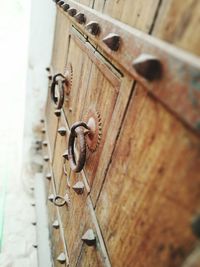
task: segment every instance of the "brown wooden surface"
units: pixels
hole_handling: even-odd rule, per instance
[[[191,231],[190,222],[199,206],[200,188],[200,155],[199,151],[200,145],[199,139],[194,136],[174,118],[154,99],[146,94],[142,87],[138,87],[135,95],[131,100],[112,159],[100,197],[97,203],[97,215],[113,266],[131,266],[134,261],[134,266],[171,266],[179,266],[193,247],[196,241]]]
[[[55,146],[53,158],[53,171],[55,183],[55,187],[57,192],[58,192],[60,183],[61,177],[63,173],[63,167],[65,160],[62,155],[67,149],[68,145],[68,141],[69,133],[68,126],[65,119],[64,114],[62,113],[60,118],[59,119],[58,127],[57,130]],[[67,131],[65,136],[61,136],[58,132],[58,129],[61,127],[65,127]]]
[[[175,45],[176,46],[184,49],[195,54],[200,55],[200,45],[199,47],[200,39],[199,29],[200,25],[200,0],[188,0],[184,1],[180,0],[172,1],[174,0],[164,0],[161,5],[159,11],[155,26],[152,34],[157,37]]]

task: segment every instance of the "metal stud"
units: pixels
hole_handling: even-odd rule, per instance
[[[63,252],[57,257],[57,261],[62,264],[64,264],[66,261],[66,257],[64,252]]]
[[[32,225],[35,226],[38,224],[36,222],[32,222]]]
[[[58,117],[60,117],[61,113],[61,110],[60,109],[56,109],[54,112],[54,114]]]
[[[192,228],[193,233],[194,233],[197,238],[200,238],[200,214],[197,215],[193,218],[191,226]]]
[[[74,191],[78,194],[83,194],[84,190],[84,183],[81,181],[78,182],[72,187]]]
[[[44,119],[41,119],[40,122],[43,123],[44,123]]]
[[[93,35],[98,35],[100,31],[100,27],[98,23],[99,22],[94,21],[90,21],[86,26],[86,28],[90,34],[91,33]]]
[[[48,78],[50,80],[52,80],[52,75],[49,75]]]
[[[90,229],[86,231],[84,235],[83,235],[81,239],[83,239],[81,240],[89,246],[94,246],[96,243],[96,238],[94,233],[92,229]]]
[[[41,140],[37,140],[34,142],[38,145],[42,144],[41,143]]]
[[[57,4],[60,6],[62,6],[65,2],[61,0],[62,1],[58,1]]]
[[[50,72],[50,68],[48,67],[46,67],[46,71],[49,72]]]
[[[111,33],[107,35],[103,40],[103,41],[111,50],[116,51],[119,49],[120,43],[120,37],[119,35],[114,33]]]
[[[50,174],[52,173],[47,173],[46,175],[46,179],[51,180],[52,175]]]
[[[39,246],[37,244],[33,244],[33,247],[36,248]]]
[[[33,202],[32,204],[31,202],[31,206],[33,206],[33,207],[37,205]]]
[[[85,13],[80,12],[78,13],[74,16],[76,20],[79,24],[84,24],[86,20],[86,18],[84,14]]]
[[[161,63],[159,59],[152,55],[146,54],[141,54],[140,56],[133,61],[132,65],[136,72],[140,75],[146,79],[150,81],[158,79],[160,79],[162,75],[162,67]]]
[[[50,156],[46,155],[43,157],[44,161],[48,162],[49,161],[49,157]]]
[[[72,7],[67,10],[67,11],[70,16],[73,17],[76,15],[77,11],[75,8]]]
[[[44,133],[46,132],[45,128],[42,128],[41,132]]]
[[[55,220],[52,225],[53,228],[58,229],[60,225],[59,224],[58,220]]]
[[[68,150],[65,150],[65,151],[62,156],[67,160],[68,160]]]
[[[34,191],[34,187],[30,187],[30,190]]]
[[[52,202],[53,202],[55,197],[54,198],[54,194],[50,194],[48,197],[48,200]]]
[[[42,143],[43,146],[47,146],[48,144],[48,143],[45,139]]]
[[[65,127],[61,127],[58,129],[58,133],[62,136],[65,136],[66,135],[66,131],[67,131]]]
[[[65,4],[63,5],[62,6],[63,9],[66,13],[67,11],[70,7],[70,5],[69,4]]]

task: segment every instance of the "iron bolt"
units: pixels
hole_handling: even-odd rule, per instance
[[[84,235],[83,235],[81,239],[83,239],[81,240],[89,246],[94,246],[96,243],[96,238],[94,233],[92,229],[90,229],[86,231]]]
[[[63,9],[66,13],[67,11],[70,7],[70,5],[69,4],[65,4],[63,5],[62,6]]]
[[[44,161],[48,162],[49,161],[49,157],[50,156],[46,155],[43,157]]]
[[[137,73],[146,79],[150,81],[158,79],[160,79],[162,75],[162,66],[160,60],[154,56],[147,54],[142,54],[134,60],[132,64],[133,66],[133,67]]]
[[[77,11],[75,8],[72,7],[67,10],[67,11],[70,16],[73,17],[76,15]]]
[[[120,43],[120,37],[119,35],[114,33],[112,33],[108,34],[104,39],[103,37],[103,41],[111,50],[116,51],[119,49]]]
[[[65,151],[62,156],[67,160],[69,160],[68,157],[68,150],[65,150]]]
[[[66,262],[66,258],[65,253],[62,252],[57,258],[57,261],[62,264],[64,264]]]
[[[54,112],[54,114],[58,117],[60,117],[61,113],[61,110],[60,109],[56,109]]]
[[[51,173],[47,173],[46,175],[46,179],[51,180]]]
[[[79,24],[84,24],[86,20],[84,13],[80,12],[78,13],[74,16],[76,20]]]
[[[78,194],[83,194],[84,190],[84,183],[81,181],[78,182],[72,187],[74,191]]]
[[[58,220],[55,220],[52,225],[53,228],[58,229],[59,228],[59,224]]]
[[[58,133],[62,136],[65,136],[66,132],[67,131],[65,127],[61,127],[58,129]]]
[[[100,31],[100,27],[98,22],[94,21],[90,21],[86,26],[86,28],[90,34],[91,33],[93,35],[98,35]]]
[[[48,144],[48,143],[45,139],[42,143],[43,146],[47,146]]]

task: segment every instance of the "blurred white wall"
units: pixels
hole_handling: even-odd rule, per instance
[[[37,267],[37,255],[35,250],[32,245],[37,242],[35,233],[35,229],[31,222],[35,220],[35,215],[34,208],[30,205],[33,200],[33,193],[30,189],[33,178],[31,167],[33,161],[38,160],[34,158],[34,149],[35,135],[34,130],[43,114],[43,110],[47,91],[47,78],[45,69],[50,63],[54,30],[55,10],[55,3],[50,0],[12,0],[6,1],[0,0],[0,88],[1,98],[0,109],[0,267]]]

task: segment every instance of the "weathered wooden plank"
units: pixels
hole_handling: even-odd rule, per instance
[[[58,11],[57,12],[56,21],[54,39],[54,43],[52,57],[51,65],[52,65],[54,72],[54,74],[59,72],[63,73],[67,58],[68,47],[69,43],[69,36],[70,22],[65,16],[65,15]]]
[[[67,1],[78,9],[82,8],[89,21],[97,21],[101,29],[99,34],[96,37],[89,33],[84,25],[79,25],[74,19],[70,17],[73,22],[83,33],[88,35],[91,40],[98,45],[98,49],[104,53],[119,69],[124,68],[129,74],[154,95],[186,123],[199,132],[199,113],[199,75],[200,63],[199,58],[187,53],[144,33],[112,19],[88,8],[78,4],[71,0]],[[154,57],[159,63],[160,76],[152,80],[139,73],[133,66],[133,61],[140,56],[146,54]],[[120,46],[118,51],[113,51],[101,40],[110,33],[114,33],[120,36]],[[146,72],[146,76],[150,73],[157,74],[155,68],[151,68]],[[147,65],[149,62],[147,59],[146,61]]]
[[[200,25],[199,21],[200,21],[200,0],[189,0],[183,1],[179,0],[175,1],[171,0],[163,0],[160,8],[153,32],[152,34],[157,37],[166,41],[195,54],[200,55],[200,46],[199,48],[200,38],[199,29]]]
[[[105,0],[105,5],[103,11],[105,14],[131,26],[147,33],[149,32],[152,26],[159,2],[159,0],[151,0],[147,1],[143,0],[138,0],[134,1],[130,0],[107,0],[106,2]],[[101,3],[101,0],[97,0],[100,1]]]
[[[143,88],[138,86],[134,96],[131,100],[112,158],[101,194],[98,200],[96,210],[97,216],[111,260],[113,266],[136,266],[146,266],[151,267],[164,266],[178,267],[193,247],[196,241],[190,229],[190,221],[199,208],[200,186],[200,178],[199,174],[200,168],[200,140],[194,135],[169,113],[152,97],[145,92]]]

